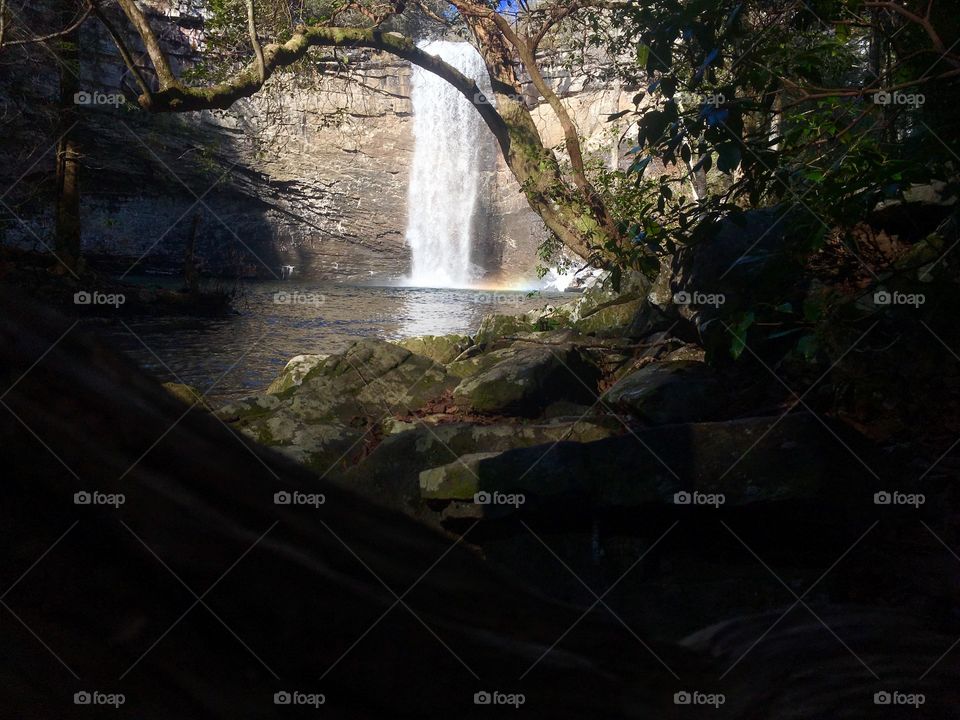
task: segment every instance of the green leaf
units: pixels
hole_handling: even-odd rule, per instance
[[[650,47],[644,43],[640,43],[637,48],[637,64],[645,68],[649,59],[650,51]]]
[[[768,339],[775,339],[787,336],[798,333],[804,331],[804,328],[793,328],[791,329],[778,331],[768,335]]]
[[[731,328],[733,336],[733,340],[730,350],[731,355],[734,359],[738,359],[746,348],[747,344],[746,342],[748,330],[754,322],[755,318],[753,311],[744,314],[740,321]]]
[[[800,339],[797,345],[797,351],[808,361],[812,360],[816,355],[819,349],[819,342],[816,336],[812,334],[809,334]]]

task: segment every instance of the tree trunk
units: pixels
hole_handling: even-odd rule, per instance
[[[80,151],[76,138],[79,115],[76,97],[79,90],[79,48],[80,30],[76,28],[58,41],[57,53],[60,59],[60,91],[57,130],[56,171],[55,251],[61,262],[72,270],[77,267],[81,253],[80,188]],[[75,10],[67,0],[61,2],[60,23],[66,28],[72,21]]]
[[[498,112],[507,127],[509,143],[501,146],[505,160],[521,187],[532,209],[540,215],[546,225],[566,247],[584,259],[601,263],[610,258],[610,252],[620,240],[607,210],[591,193],[584,178],[579,189],[565,181],[554,152],[545,147],[532,116],[521,97],[521,87],[511,46],[491,15],[482,13],[475,3],[457,3],[476,42],[490,75]],[[567,134],[568,149],[578,141]],[[528,54],[527,64],[535,64],[535,58]]]

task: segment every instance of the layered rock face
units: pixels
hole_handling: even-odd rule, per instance
[[[351,78],[326,74],[319,80],[279,78],[253,98],[237,102],[229,111],[153,117],[117,100],[118,95],[135,96],[134,86],[105,30],[94,21],[83,25],[80,46],[80,86],[86,95],[77,132],[82,143],[83,243],[89,258],[124,272],[139,260],[141,270],[179,273],[189,238],[195,235],[200,266],[214,274],[279,279],[288,264],[300,278],[349,282],[393,280],[409,272],[410,258],[404,235],[407,222],[408,180],[414,148],[409,65],[389,56],[370,53],[352,56]],[[0,95],[4,100],[4,148],[15,161],[0,168],[0,182],[9,188],[32,162],[37,162],[7,200],[4,242],[40,248],[52,238],[52,150],[40,156],[56,139],[54,120],[60,70],[51,54],[35,46],[14,58],[13,72],[0,81]],[[514,284],[536,278],[536,247],[546,234],[539,217],[530,210],[514,178],[498,156],[491,183],[490,216],[495,219],[477,241],[476,254],[491,284]],[[626,94],[555,71],[553,82],[567,102],[590,145],[616,161],[605,116],[625,107]],[[153,19],[181,72],[197,60],[203,40],[203,3],[183,2],[158,6]],[[548,107],[534,113],[549,144],[562,145],[562,132]],[[128,35],[129,45],[140,53],[138,38]],[[36,7],[37,21],[44,17],[43,7]]]

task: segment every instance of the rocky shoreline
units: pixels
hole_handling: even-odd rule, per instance
[[[705,362],[705,349],[678,325],[671,292],[641,276],[630,276],[614,291],[608,277],[570,303],[519,316],[489,315],[473,336],[417,337],[394,343],[364,338],[339,355],[295,357],[265,392],[215,410],[218,419],[343,487],[444,530],[466,536],[486,556],[566,602],[591,605],[584,583],[598,591],[616,582],[609,601],[636,630],[675,639],[724,618],[765,612],[791,600],[779,582],[802,592],[869,528],[870,548],[847,559],[845,571],[818,585],[809,598],[826,603],[855,601],[899,607],[907,600],[939,614],[953,591],[946,556],[916,521],[942,522],[942,508],[878,506],[878,492],[931,493],[945,490],[909,481],[909,455],[875,443],[843,424],[800,406],[771,377],[740,366]],[[879,558],[902,574],[896,588],[873,565]],[[928,563],[921,572],[913,565],[918,547]]]

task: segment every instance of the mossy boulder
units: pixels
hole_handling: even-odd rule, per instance
[[[277,378],[271,382],[266,391],[269,394],[280,394],[293,387],[300,385],[307,374],[315,368],[329,356],[327,355],[298,355],[291,359]]]
[[[321,419],[334,417],[349,418],[357,415],[380,417],[387,413],[398,413],[414,411],[456,385],[456,380],[449,378],[444,368],[433,361],[392,343],[371,339],[364,339],[354,344],[344,353],[330,357],[306,376],[298,389],[290,395],[291,408],[305,417]]]
[[[605,393],[604,400],[612,406],[628,412],[652,424],[664,424],[707,420],[715,418],[727,403],[726,396],[714,370],[703,362],[687,360],[672,360],[650,364],[622,378]]]
[[[438,497],[470,500],[479,490],[476,469],[481,461],[494,457],[499,453],[493,452],[487,452],[463,455],[454,462],[437,468],[432,468],[419,472],[419,484],[422,497],[429,499]]]
[[[452,423],[430,427],[420,424],[409,430],[387,436],[371,454],[345,474],[345,483],[374,501],[436,523],[439,518],[424,506],[419,483],[420,473],[428,469],[444,466],[462,456],[479,453],[498,453],[509,449],[554,443],[563,440],[586,442],[607,438],[623,432],[623,425],[615,418],[607,416],[578,417],[571,419],[532,423],[508,422],[486,425],[467,423]]]
[[[428,335],[408,338],[398,341],[397,345],[414,353],[428,358],[437,363],[446,364],[453,361],[474,343],[470,337],[459,335],[450,335],[436,336]]]
[[[557,306],[547,305],[542,308],[528,312],[524,317],[539,332],[567,329],[573,327],[573,320],[572,316],[574,304],[570,303]]]
[[[556,347],[524,343],[517,343],[510,347],[489,353],[476,359],[476,372],[466,377],[454,391],[454,397],[476,412],[494,414],[535,415],[554,402],[562,400],[579,402],[596,400],[591,391],[597,386],[598,374],[596,368],[587,362],[572,345]]]
[[[550,346],[561,348],[566,353],[570,345],[578,339],[578,335],[572,330],[551,330],[549,331],[526,331],[518,332],[511,336],[516,339],[508,343],[504,341],[498,344],[503,346],[496,350],[481,351],[480,346],[476,345],[471,348],[477,352],[465,353],[463,358],[447,364],[447,370],[451,375],[461,378],[468,378],[490,369],[504,359],[515,356],[521,348],[529,348],[533,345]]]
[[[637,298],[604,306],[576,322],[574,326],[580,333],[602,337],[620,337],[634,325],[635,319],[645,307],[648,301],[644,298]]]
[[[518,333],[535,331],[537,327],[524,316],[520,316],[500,314],[492,314],[483,318],[479,329],[474,339],[477,345],[487,345],[501,338],[513,335]]]
[[[203,395],[199,390],[192,386],[185,384],[173,382],[162,383],[165,390],[185,404],[189,406],[197,406],[210,412],[212,409]]]
[[[228,404],[216,410],[215,415],[226,422],[234,423],[248,420],[268,414],[276,410],[281,404],[281,400],[273,394],[267,394],[248,397]]]
[[[871,506],[878,482],[837,439],[836,435],[874,466],[876,449],[839,427],[827,428],[809,413],[796,414],[652,428],[589,442],[561,442],[508,450],[497,454],[473,454],[466,457],[469,473],[455,467],[457,458],[422,475],[422,493],[441,510],[440,501],[467,502],[478,492],[523,493],[529,508],[543,501],[574,506],[617,507],[688,504],[678,493],[722,494],[724,507],[776,502],[823,501],[860,508]]]
[[[572,321],[576,323],[609,306],[621,304],[646,297],[652,285],[651,281],[639,272],[629,272],[622,275],[619,286],[615,287],[613,276],[608,273],[599,278],[594,285],[587,289],[568,312]]]
[[[260,443],[276,447],[289,456],[322,472],[337,464],[348,465],[358,460],[364,449],[362,438],[374,434],[385,417],[417,410],[455,387],[459,379],[448,376],[443,366],[392,343],[366,338],[354,344],[346,352],[320,360],[302,376],[300,383],[291,385],[277,394],[267,394],[245,399],[222,408],[217,415]]]

